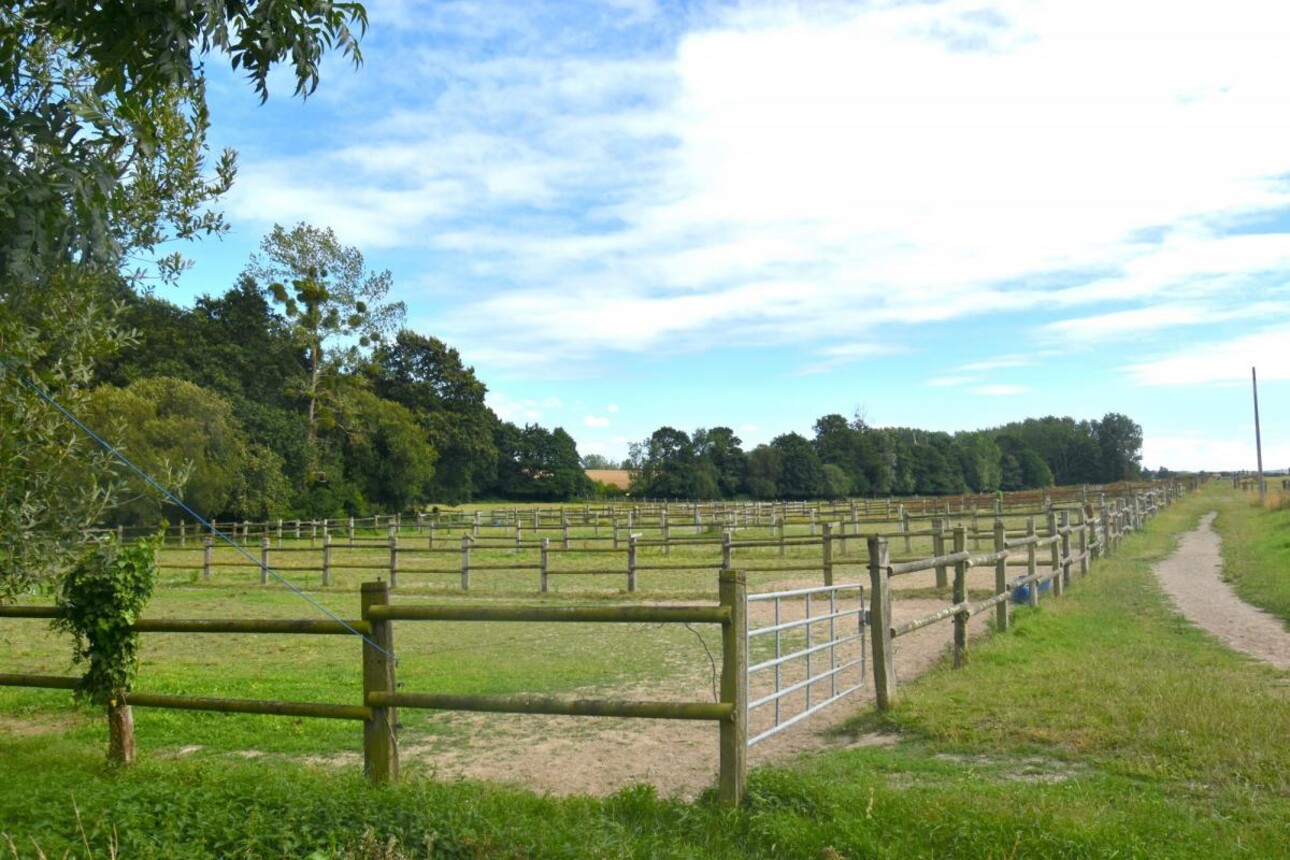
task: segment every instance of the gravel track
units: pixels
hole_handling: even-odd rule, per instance
[[[1193,623],[1232,648],[1282,669],[1290,669],[1290,634],[1281,620],[1241,600],[1231,585],[1222,579],[1221,539],[1211,526],[1217,513],[1211,511],[1201,519],[1196,529],[1183,535],[1175,553],[1155,566],[1155,573],[1162,586],[1179,611]]]

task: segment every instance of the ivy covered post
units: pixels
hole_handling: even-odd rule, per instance
[[[70,633],[74,639],[73,663],[89,662],[88,668],[80,680],[76,692],[78,697],[106,707],[109,727],[108,760],[116,764],[132,764],[135,754],[132,715],[127,696],[138,669],[138,635],[133,629],[133,625],[152,594],[156,580],[156,553],[161,539],[159,535],[140,539],[129,545],[101,542],[82,556],[64,580],[58,596],[62,616],[53,622],[55,629]]]

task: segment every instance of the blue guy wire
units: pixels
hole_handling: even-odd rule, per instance
[[[14,369],[4,358],[0,356],[0,366],[4,367],[15,377],[19,384],[38,396],[84,433],[112,457],[117,460],[173,504],[189,515],[205,529],[231,547],[293,593],[314,607],[317,611],[340,624],[359,638],[397,663],[396,657],[350,624],[251,554],[243,547],[191,508],[172,492],[80,420],[43,388]]]

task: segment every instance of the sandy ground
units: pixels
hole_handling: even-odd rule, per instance
[[[1211,526],[1217,513],[1211,512],[1200,520],[1196,529],[1183,535],[1176,552],[1154,568],[1164,589],[1181,613],[1192,622],[1231,647],[1283,669],[1290,669],[1290,634],[1281,620],[1240,600],[1232,586],[1221,578],[1221,539]]]
[[[551,794],[609,794],[636,783],[652,784],[661,795],[691,798],[715,785],[718,762],[718,729],[715,724],[694,722],[457,713],[442,717],[461,730],[443,738],[402,736],[400,746],[405,767],[430,770],[438,779],[474,778],[513,783]],[[856,739],[830,731],[873,703],[872,678],[864,677],[863,688],[750,749],[749,766],[785,760],[803,753],[857,743]],[[926,671],[949,652],[953,626],[939,623],[899,638],[895,643],[898,684]],[[706,663],[689,677],[680,677],[661,686],[612,692],[625,698],[680,701],[711,701],[712,675]],[[942,600],[896,600],[892,609],[896,624],[944,608]],[[753,734],[774,723],[770,705],[754,710],[749,727]],[[756,674],[750,700],[765,694],[773,685],[768,673]],[[839,678],[840,690],[861,680],[858,669]],[[801,710],[801,702],[784,702],[782,720]],[[970,633],[981,633],[989,612],[972,619]],[[798,678],[785,666],[782,682],[785,686]],[[755,627],[770,624],[770,618],[752,618]],[[754,604],[754,612],[771,612],[769,605]],[[816,692],[817,698],[828,694],[823,684]]]

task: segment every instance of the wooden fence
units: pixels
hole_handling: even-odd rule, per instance
[[[723,568],[718,573],[718,604],[569,606],[551,605],[457,606],[448,601],[427,605],[390,604],[390,582],[364,582],[360,590],[360,616],[355,620],[141,619],[133,626],[138,633],[255,633],[289,635],[362,635],[362,701],[348,704],[271,701],[129,692],[126,703],[132,706],[354,720],[363,724],[365,773],[380,783],[399,777],[396,708],[629,717],[716,721],[720,726],[720,770],[718,795],[722,805],[736,805],[742,798],[746,768],[748,691],[748,599],[745,572]],[[706,623],[721,625],[723,659],[718,703],[570,699],[532,696],[478,696],[399,691],[395,676],[394,624],[429,621],[528,622]],[[1050,510],[1045,514],[1045,534],[1038,533],[1034,517],[1027,517],[1024,528],[1009,532],[1002,516],[993,521],[990,552],[970,550],[967,526],[933,531],[933,556],[894,561],[887,535],[867,537],[867,562],[871,593],[868,616],[877,708],[889,709],[896,696],[892,643],[898,637],[944,620],[953,623],[954,666],[962,665],[967,646],[966,623],[971,616],[994,608],[998,632],[1008,630],[1007,600],[1022,586],[1029,586],[1029,601],[1037,602],[1040,584],[1048,581],[1059,596],[1077,571],[1088,574],[1092,560],[1113,552],[1124,535],[1136,530],[1178,496],[1182,487],[1173,485],[1109,500],[1095,513],[1091,504],[1076,511]],[[935,571],[940,583],[953,568],[952,602],[942,610],[895,627],[891,622],[892,579],[919,571]],[[73,677],[0,673],[0,686],[75,689],[79,679]],[[993,596],[976,602],[967,599],[966,576],[972,566],[991,566],[995,572]],[[0,618],[56,618],[59,611],[54,607],[0,606]],[[1007,567],[1025,567],[1024,575],[1009,581]],[[1039,552],[1047,549],[1047,569],[1040,570]]]
[[[915,541],[931,543],[935,555],[940,555],[953,526],[953,517],[911,514],[902,507],[895,522],[811,522],[796,534],[786,529],[784,520],[769,528],[696,535],[667,535],[652,539],[636,533],[599,535],[587,527],[571,531],[565,523],[558,544],[546,537],[525,541],[523,526],[515,526],[511,536],[470,528],[448,536],[431,527],[421,537],[398,533],[392,523],[387,537],[368,540],[351,531],[334,536],[326,526],[303,547],[286,538],[275,545],[268,533],[259,537],[258,558],[245,546],[235,558],[216,560],[216,541],[208,534],[203,540],[201,564],[174,560],[193,551],[173,544],[164,547],[158,564],[162,570],[190,570],[209,582],[215,569],[257,571],[260,584],[268,584],[271,571],[288,575],[317,574],[320,586],[331,587],[335,570],[387,573],[391,587],[398,588],[401,576],[458,576],[461,590],[469,590],[478,575],[505,572],[532,573],[537,591],[547,593],[552,577],[573,576],[620,577],[626,592],[636,592],[641,573],[694,572],[739,569],[749,573],[822,573],[824,585],[833,584],[836,567],[869,565],[868,541],[877,536],[902,544],[905,555],[914,554]],[[968,548],[993,547],[993,523],[1091,516],[1101,521],[1134,515],[1134,509],[1164,495],[1178,493],[1177,487],[1162,486],[1125,497],[1105,498],[1081,506],[1020,509],[1013,505],[992,516],[973,512],[958,519]],[[937,565],[937,586],[947,587],[946,565]],[[684,559],[660,559],[676,550]],[[344,548],[347,559],[337,563],[337,553]],[[778,560],[767,557],[765,550],[771,550]],[[585,565],[588,554],[596,560]]]

